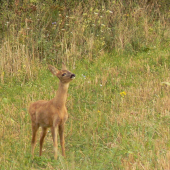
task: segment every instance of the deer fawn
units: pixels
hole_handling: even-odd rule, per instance
[[[51,128],[52,135],[54,146],[54,156],[56,160],[57,158],[57,152],[58,148],[57,139],[57,127],[59,131],[60,141],[60,142],[62,149],[62,155],[65,156],[65,150],[64,129],[65,123],[68,117],[67,109],[65,105],[67,97],[67,93],[70,81],[74,79],[76,75],[68,71],[66,67],[63,62],[62,66],[62,70],[59,70],[54,67],[50,65],[48,67],[52,74],[58,77],[60,81],[59,84],[58,91],[57,89],[56,95],[53,99],[49,101],[41,100],[35,102],[31,104],[29,108],[29,112],[31,117],[32,127],[32,155],[34,155],[34,151],[36,142],[36,135],[39,128],[40,127],[42,127],[42,131],[40,139],[40,147],[39,156],[43,155],[42,154],[42,148],[44,140],[45,135],[46,136],[47,132],[47,128]]]

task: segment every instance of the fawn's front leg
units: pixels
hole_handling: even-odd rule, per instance
[[[59,126],[59,130],[60,142],[62,149],[62,154],[65,158],[65,145],[64,132],[64,124],[60,125]]]
[[[57,139],[57,126],[55,127],[51,127],[52,136],[53,140],[54,148],[54,158],[57,159],[58,146]]]

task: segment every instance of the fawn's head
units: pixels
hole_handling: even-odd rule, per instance
[[[60,70],[56,69],[54,66],[49,65],[48,67],[52,74],[58,77],[62,83],[68,83],[75,78],[75,74],[74,74],[67,70],[67,69],[64,63],[62,63],[62,69]]]

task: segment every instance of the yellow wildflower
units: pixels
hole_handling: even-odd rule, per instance
[[[124,91],[122,92],[120,92],[121,97],[122,97],[126,96],[126,92]]]

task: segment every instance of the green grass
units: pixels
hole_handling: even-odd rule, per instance
[[[53,146],[50,132],[45,139],[44,149],[42,157],[38,158],[39,146],[39,142],[37,143],[35,153],[35,159],[31,158],[31,122],[27,110],[29,103],[40,99],[49,99],[53,98],[57,89],[58,81],[47,69],[47,65],[42,65],[37,74],[34,80],[29,80],[24,83],[20,80],[14,79],[6,83],[0,85],[1,95],[0,99],[1,101],[0,112],[1,116],[0,123],[1,138],[0,143],[0,169],[97,169],[166,169],[169,165],[169,152],[170,146],[169,123],[170,117],[169,94],[170,90],[168,86],[160,84],[164,81],[169,81],[169,67],[170,69],[169,51],[166,49],[161,51],[157,50],[149,51],[149,53],[139,53],[135,56],[105,54],[90,62],[86,59],[76,62],[75,69],[73,69],[71,64],[68,66],[72,72],[76,74],[76,79],[70,83],[67,107],[68,105],[69,118],[66,124],[66,129],[65,133],[66,139],[66,153],[67,157],[65,159],[60,155],[61,151],[59,151],[59,157],[57,161],[53,159]],[[124,91],[123,95],[119,94]],[[62,68],[59,64],[58,68]]]
[[[170,82],[170,52],[169,48],[170,32],[170,20],[169,1],[142,1],[138,2],[126,1],[92,1],[87,0],[80,3],[76,1],[53,1],[46,0],[42,3],[38,0],[33,1],[7,2],[1,2],[0,11],[0,36],[2,40],[0,44],[0,163],[0,169],[52,169],[65,170],[80,169],[84,170],[123,169],[127,170],[136,169],[170,169],[170,137],[169,133],[170,119],[170,87],[160,82]],[[58,161],[54,160],[52,137],[50,131],[46,136],[43,148],[43,155],[39,158],[39,140],[36,145],[34,160],[31,155],[31,121],[28,112],[29,103],[42,99],[49,100],[55,96],[59,81],[47,70],[47,65],[51,64],[60,69],[63,60],[70,70],[76,74],[76,79],[70,83],[67,103],[69,118],[66,124],[65,136],[66,142],[66,158],[61,157],[61,148],[59,144],[59,154]]]

